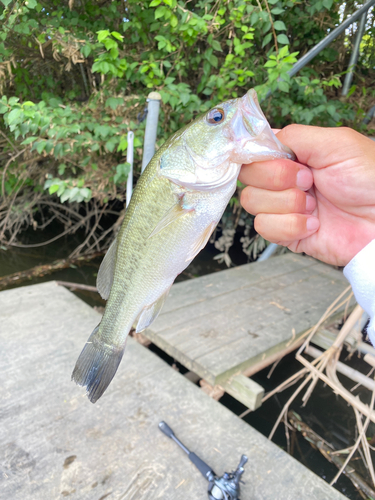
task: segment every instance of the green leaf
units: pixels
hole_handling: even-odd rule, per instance
[[[18,121],[21,116],[22,112],[22,109],[20,108],[16,108],[11,111],[8,116],[8,122],[10,125]]]
[[[286,31],[287,29],[283,21],[279,20],[278,20],[274,22],[274,28],[279,31],[284,30]]]
[[[212,43],[212,48],[216,51],[222,51],[221,45],[220,44],[217,40],[213,40]]]
[[[0,0],[5,6],[6,7],[10,4],[12,0]]]
[[[113,152],[115,148],[118,143],[119,138],[117,137],[112,137],[105,143],[105,147],[109,152]]]
[[[277,66],[277,62],[273,60],[270,60],[266,62],[264,66],[264,67],[268,68],[269,67],[273,67]]]
[[[115,110],[119,105],[123,104],[123,100],[124,99],[120,98],[111,97],[107,99],[105,103],[105,107],[109,107],[113,110]]]
[[[323,0],[323,2],[322,3],[325,8],[329,10],[331,8],[333,4],[333,0]]]
[[[40,155],[43,151],[46,145],[46,141],[41,141],[37,143],[35,143],[36,148],[35,146],[35,148]]]
[[[278,81],[278,87],[281,91],[286,92],[290,91],[289,90],[289,85],[288,83],[284,81],[280,81],[279,83]]]
[[[98,36],[98,41],[101,42],[109,37],[110,33],[108,30],[101,30],[97,32]]]
[[[38,137],[34,136],[26,138],[24,141],[22,141],[21,145],[27,145],[33,143],[36,139],[37,141]]]
[[[111,34],[113,37],[120,41],[122,41],[124,37],[119,33],[115,31],[112,31]]]
[[[81,48],[81,52],[84,57],[87,58],[91,52],[91,48],[90,46],[86,44],[86,45]]]
[[[51,195],[55,193],[59,190],[60,186],[59,184],[55,184],[49,187],[49,194]]]
[[[125,183],[127,179],[127,177],[130,171],[130,164],[128,163],[124,163],[122,164],[118,164],[116,168],[116,173],[113,178],[116,185],[117,184]]]
[[[283,9],[279,7],[274,7],[276,8],[271,9],[271,13],[275,15],[278,15],[284,12],[284,9]]]
[[[280,49],[279,54],[279,58],[283,59],[289,52],[289,49],[287,45],[286,45]]]
[[[270,42],[272,38],[272,33],[268,33],[264,38],[262,44],[262,48]],[[269,60],[268,62],[270,62]],[[265,67],[267,67],[266,65]]]
[[[167,8],[165,6],[159,6],[155,11],[155,19],[162,18],[167,10]]]
[[[150,4],[150,5],[148,6],[153,7],[160,5],[161,1],[162,0],[153,0]]]
[[[288,44],[290,43],[288,38],[285,34],[281,34],[277,36],[277,41],[281,44]]]

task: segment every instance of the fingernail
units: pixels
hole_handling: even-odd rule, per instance
[[[308,212],[312,212],[310,211],[314,210],[316,204],[315,199],[312,195],[308,194],[306,194],[306,211]]]
[[[312,183],[311,173],[307,170],[305,169],[301,169],[297,174],[296,183],[297,187],[302,190],[306,190],[310,188]]]
[[[314,231],[318,229],[320,225],[319,219],[315,217],[311,217],[307,219],[306,226],[307,231]]]

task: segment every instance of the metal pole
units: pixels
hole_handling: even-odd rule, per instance
[[[127,139],[128,143],[127,148],[127,156],[126,160],[130,165],[130,169],[127,180],[126,195],[126,207],[128,207],[132,195],[133,185],[133,172],[134,150],[134,133],[130,130],[127,135]]]
[[[153,156],[155,152],[155,146],[157,134],[157,130],[159,111],[160,107],[161,95],[157,92],[151,92],[149,95],[147,100],[148,104],[148,108],[143,150],[142,168],[142,173]]]
[[[375,0],[370,0],[360,8],[340,25],[333,30],[329,35],[322,40],[314,47],[296,62],[292,68],[288,73],[291,76],[293,76],[325,48],[350,25],[360,17],[364,13],[368,11],[371,6],[375,4]]]
[[[368,12],[365,12],[362,16],[360,22],[358,30],[356,35],[354,44],[348,67],[348,70],[344,82],[342,92],[342,96],[346,96],[348,93],[352,82],[354,69],[357,63],[359,55],[360,44],[363,37],[366,25],[367,18]]]
[[[257,262],[261,262],[266,260],[274,254],[277,249],[279,245],[274,243],[270,243],[257,260]]]

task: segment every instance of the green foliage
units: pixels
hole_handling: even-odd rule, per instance
[[[340,89],[347,67],[348,53],[353,37],[346,32],[321,53],[293,79],[287,74],[295,61],[326,36],[327,32],[340,22],[340,15],[349,16],[356,7],[345,3],[345,13],[339,13],[343,3],[338,0],[266,0],[262,2],[255,0],[105,0],[101,2],[70,0],[0,0],[0,102],[0,130],[8,139],[0,144],[5,162],[12,155],[4,177],[4,196],[44,192],[63,201],[124,199],[128,167],[125,161],[128,130],[135,132],[135,164],[139,171],[145,122],[140,120],[149,90],[156,90],[163,96],[157,143],[162,144],[169,135],[198,115],[221,101],[243,95],[251,87],[255,87],[262,99],[270,89],[273,93],[262,106],[272,126],[281,127],[291,122],[330,126],[343,124],[359,127],[364,114],[371,105],[374,96],[373,69],[375,64],[374,29],[368,25],[361,46],[360,62],[348,99],[340,99]]]

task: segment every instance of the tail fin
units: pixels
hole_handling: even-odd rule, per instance
[[[94,403],[100,398],[105,391],[112,380],[117,370],[123,355],[125,345],[121,349],[103,343],[97,334],[99,329],[100,323],[94,330],[90,336],[77,361],[72,374],[72,380],[81,386],[86,386],[87,394],[90,401]]]

